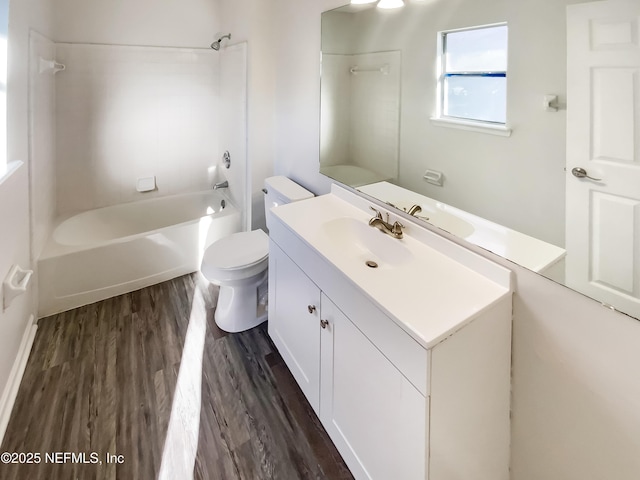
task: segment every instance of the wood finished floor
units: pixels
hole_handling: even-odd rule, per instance
[[[57,480],[118,479],[123,480],[186,479],[351,479],[352,477],[267,335],[266,324],[241,334],[227,334],[216,327],[213,317],[218,290],[194,274],[40,320],[41,321],[0,452],[40,453],[41,464],[0,464],[0,480]],[[102,464],[76,463],[46,463],[45,454],[56,452],[85,453],[89,462],[91,452],[97,453]],[[203,327],[189,329],[196,345],[181,360],[190,322]],[[122,455],[125,463],[106,463],[105,454]],[[174,408],[171,433],[166,439],[174,400],[184,402]],[[193,445],[188,442],[190,421],[196,427]],[[198,376],[191,385],[181,383],[191,373]],[[182,360],[183,366],[178,394],[176,390]]]

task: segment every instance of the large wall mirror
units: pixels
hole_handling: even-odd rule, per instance
[[[406,0],[400,8],[384,9],[375,4],[350,5],[322,13],[321,141],[320,172],[405,211],[418,204],[417,217],[640,319],[640,60],[640,2],[633,0],[582,2],[569,0]],[[443,78],[443,33],[495,25],[507,25],[506,71],[488,71],[474,78]],[[460,101],[457,111],[473,110],[477,97],[499,91],[506,78],[506,122],[471,122],[441,115],[443,103]],[[470,58],[497,58],[496,47],[480,33],[459,50]],[[444,82],[451,80],[446,95],[442,93]],[[450,75],[462,77],[463,71]]]

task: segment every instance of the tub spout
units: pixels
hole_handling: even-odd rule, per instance
[[[228,188],[229,184],[228,185],[228,181],[225,181],[221,182],[214,184],[213,189],[216,190],[222,188]]]

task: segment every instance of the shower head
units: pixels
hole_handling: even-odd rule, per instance
[[[221,41],[226,38],[230,40],[231,39],[231,35],[230,33],[220,37],[217,41],[215,41],[211,44],[211,48],[217,51],[219,51],[219,50],[221,46]]]

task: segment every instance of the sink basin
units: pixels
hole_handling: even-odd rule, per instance
[[[413,255],[400,239],[395,239],[362,221],[352,217],[338,217],[323,223],[321,229],[325,241],[342,254],[347,255],[364,263],[368,261],[376,262],[381,267],[391,267],[404,265],[412,260]]]

